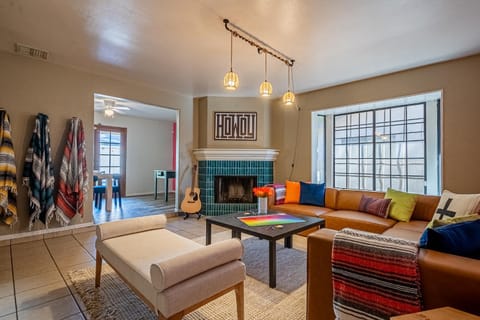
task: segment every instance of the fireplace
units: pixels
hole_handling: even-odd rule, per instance
[[[255,203],[253,195],[253,189],[257,184],[257,176],[214,176],[214,187],[215,203]]]
[[[200,197],[202,204],[201,215],[217,216],[230,213],[255,209],[257,205],[254,198],[252,190],[255,187],[273,183],[273,176],[274,162],[278,154],[278,150],[268,149],[225,149],[208,148],[193,150],[193,154],[198,162],[198,185],[200,189]],[[225,186],[232,183],[234,184],[230,187]]]

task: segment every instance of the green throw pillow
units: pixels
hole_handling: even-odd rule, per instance
[[[392,199],[391,201],[390,208],[389,217],[394,219],[398,221],[409,222],[414,210],[416,202],[416,195],[388,188],[384,198],[387,199]]]
[[[480,215],[478,214],[471,214],[473,215],[468,215],[451,218],[443,219],[442,220],[436,219],[432,220],[427,227],[435,228],[438,227],[446,225],[452,224],[469,221],[474,221],[480,219]]]

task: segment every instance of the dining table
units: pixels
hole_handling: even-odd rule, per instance
[[[105,199],[106,203],[105,208],[107,212],[111,212],[112,211],[112,207],[113,181],[113,174],[109,174],[101,172],[93,171],[93,175],[98,177],[98,181],[101,183],[102,180],[105,180],[106,182]]]

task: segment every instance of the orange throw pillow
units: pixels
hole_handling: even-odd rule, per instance
[[[287,180],[286,183],[285,202],[283,203],[299,203],[300,199],[300,182],[292,181]]]

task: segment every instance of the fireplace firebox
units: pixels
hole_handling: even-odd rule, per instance
[[[253,189],[257,184],[257,176],[214,176],[214,191],[215,203],[255,203],[253,193]]]

